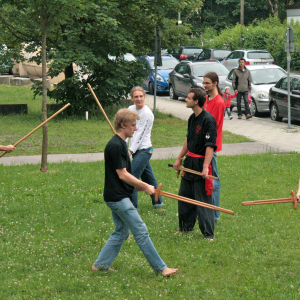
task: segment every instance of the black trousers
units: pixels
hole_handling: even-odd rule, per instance
[[[178,206],[179,228],[180,231],[190,231],[194,230],[194,226],[198,217],[199,227],[201,231],[205,238],[214,238],[214,210],[207,208],[184,202],[178,200]],[[212,195],[206,195],[205,186],[205,180],[190,181],[182,177],[180,186],[179,195],[185,197],[189,198],[209,204],[213,204]]]

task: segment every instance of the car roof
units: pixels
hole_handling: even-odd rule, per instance
[[[267,69],[272,69],[279,68],[283,69],[280,66],[271,64],[267,64],[263,65],[248,65],[245,67],[249,70]],[[234,69],[236,69],[235,67]]]
[[[190,64],[194,65],[209,64],[220,64],[219,62],[215,61],[181,61],[180,64]]]
[[[261,49],[236,49],[231,52],[238,51],[255,51],[268,52],[267,50]]]
[[[161,55],[161,58],[164,60],[172,59],[175,60],[173,59],[177,60],[176,58],[170,55]],[[143,58],[149,60],[154,60],[155,57],[153,56],[142,56],[139,58]]]
[[[201,47],[195,46],[180,46],[178,47],[185,48],[192,48],[203,49]]]

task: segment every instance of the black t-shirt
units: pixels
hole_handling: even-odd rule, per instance
[[[216,142],[217,136],[216,121],[212,115],[204,109],[196,118],[194,113],[190,116],[188,122],[187,145],[188,151],[189,151],[195,154],[205,156],[206,147],[210,147],[214,148],[214,152],[217,148]],[[197,171],[202,172],[203,166],[204,158],[195,158],[188,156],[184,161],[184,167]],[[185,172],[184,178],[190,180],[197,180],[202,179],[202,177],[191,173]]]
[[[125,182],[120,179],[116,171],[118,169],[126,168],[127,172],[131,174],[132,172],[130,159],[125,141],[116,134],[107,144],[104,152],[105,166],[105,175],[104,198],[105,202],[115,202],[120,201],[125,198],[130,198],[132,201],[132,196],[134,189],[134,187],[125,183]]]

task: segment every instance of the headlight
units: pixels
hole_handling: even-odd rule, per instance
[[[203,84],[199,82],[194,82],[195,85],[199,87],[203,88]]]
[[[164,81],[164,79],[159,75],[156,76],[157,81]]]
[[[258,94],[258,98],[267,99],[269,98],[269,93],[264,91],[260,91]]]

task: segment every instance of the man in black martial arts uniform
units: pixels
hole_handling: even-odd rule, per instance
[[[214,152],[217,148],[216,143],[217,133],[216,126],[216,122],[213,116],[204,109],[203,106],[206,100],[206,93],[200,88],[192,88],[185,100],[187,103],[186,107],[192,108],[194,113],[189,117],[187,138],[179,155],[174,165],[174,169],[177,170],[183,157],[187,156],[184,162],[184,167],[197,171],[202,172],[202,177],[191,173],[183,172],[182,176],[179,195],[200,201],[209,204],[213,204],[212,195],[212,179],[208,179],[207,175],[211,175],[211,160]],[[197,217],[199,223],[199,227],[205,238],[213,240],[214,236],[214,210],[179,201],[178,203],[179,231],[189,231],[193,230]]]

